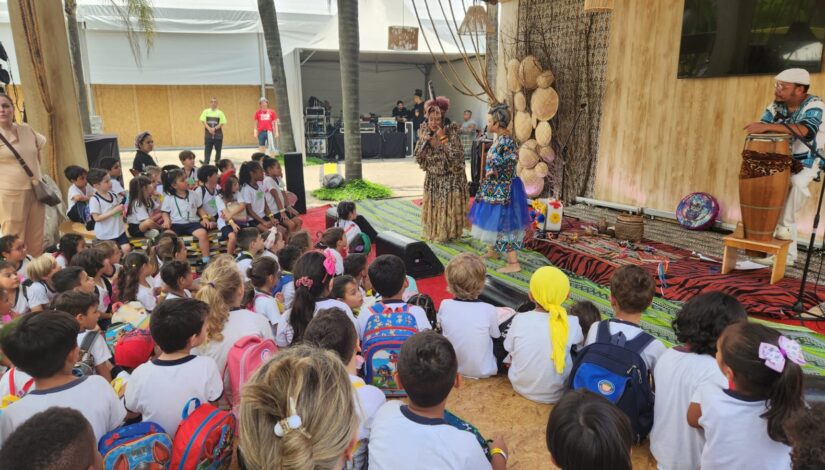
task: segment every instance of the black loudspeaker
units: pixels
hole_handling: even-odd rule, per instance
[[[527,294],[513,287],[494,277],[486,276],[484,288],[480,295],[480,300],[491,304],[497,306],[509,307],[515,309],[529,300]]]
[[[378,233],[372,226],[364,216],[358,215],[355,220],[355,222],[359,227],[362,232],[369,236],[370,240],[376,240],[378,236]]]
[[[296,152],[290,152],[284,154],[284,159],[285,166],[284,170],[287,186],[287,190],[294,193],[297,197],[297,201],[294,207],[301,214],[306,214],[306,195],[303,174],[303,154]]]
[[[88,164],[88,168],[97,168],[100,160],[106,157],[112,157],[120,162],[120,152],[116,135],[104,134],[90,134],[84,136],[84,140]]]
[[[407,274],[417,279],[436,276],[441,274],[444,270],[443,266],[426,243],[402,235],[391,231],[379,233],[375,239],[376,253],[378,256],[386,254],[390,254],[398,256],[405,262]]]

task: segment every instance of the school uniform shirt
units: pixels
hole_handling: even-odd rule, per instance
[[[126,415],[126,411],[110,384],[100,376],[86,376],[72,381],[64,385],[44,390],[31,390],[24,398],[9,405],[0,416],[0,442],[4,442],[14,430],[35,414],[55,406],[72,408],[80,412],[90,424],[95,436],[95,441],[99,441],[102,436],[121,425]]]
[[[266,203],[272,213],[277,213],[279,210],[277,202],[281,202],[281,207],[285,208],[283,197],[281,194],[281,188],[272,177],[265,176],[262,184]],[[276,196],[272,196],[272,190],[275,190]]]
[[[154,359],[137,367],[132,373],[126,389],[124,402],[127,410],[141,414],[143,421],[157,422],[170,436],[174,436],[181,421],[183,409],[191,398],[198,398],[202,404],[218,401],[223,394],[223,379],[213,359],[209,357],[191,355],[175,360],[166,360]]]
[[[253,303],[255,312],[261,314],[266,317],[270,324],[274,326],[279,324],[281,316],[277,303],[274,297],[265,293],[255,290],[254,299]]]
[[[247,251],[242,251],[240,255],[236,259],[236,264],[244,282],[248,281],[247,271],[251,266],[254,259],[254,255]]]
[[[266,204],[264,192],[261,184],[256,187],[253,187],[248,184],[244,184],[237,195],[240,202],[244,202],[247,206],[247,210],[253,212],[261,218],[265,217],[266,211]]]
[[[280,347],[286,347],[290,345],[293,339],[294,331],[289,321],[290,311],[287,311],[279,320],[275,342]],[[315,302],[315,307],[313,317],[321,310],[332,308],[338,308],[342,310],[357,328],[357,321],[350,308],[343,302],[336,299],[320,299]]]
[[[266,339],[274,339],[271,327],[266,318],[249,310],[238,308],[230,311],[228,320],[222,329],[223,341],[208,340],[203,344],[191,350],[193,354],[210,357],[214,360],[218,367],[218,370],[223,371],[226,365],[228,354],[237,340],[246,336],[256,336]]]
[[[199,182],[197,178],[197,167],[193,167],[192,169],[188,171],[184,168],[182,168],[183,173],[186,178],[187,183],[190,188],[193,188],[197,186]]]
[[[691,401],[700,405],[702,414],[698,421],[704,431],[705,439],[700,462],[701,470],[730,469],[791,469],[790,447],[771,439],[768,434],[767,420],[759,416],[767,411],[767,402],[763,400],[755,401],[744,397],[733,391],[721,388],[714,384],[707,384],[697,390]]]
[[[120,214],[116,214],[104,220],[95,222],[94,231],[96,238],[100,240],[112,240],[117,238],[125,232],[125,228],[123,219]],[[89,204],[90,214],[97,214],[101,215],[108,212],[115,207],[122,207],[121,202],[117,195],[112,192],[108,192],[105,196],[97,193],[90,199]]]
[[[415,463],[414,468],[448,470],[479,470],[492,468],[475,436],[470,432],[457,429],[440,419],[425,418],[414,414],[400,400],[390,400],[379,409],[374,419],[369,442],[369,469],[374,470],[390,470],[399,468],[399,462]]]
[[[202,206],[205,211],[209,216],[213,218],[217,218],[218,214],[217,197],[218,199],[219,194],[217,186],[213,192],[210,192],[207,187],[204,185],[197,189],[201,194]]]
[[[54,290],[51,289],[45,281],[38,281],[33,283],[27,289],[28,302],[29,308],[36,306],[48,306],[57,294]]]
[[[110,289],[111,283],[103,278],[101,280],[101,284],[95,284],[95,292],[98,296],[99,302],[99,312],[108,312],[110,306],[112,302]]]
[[[551,358],[552,348],[548,313],[532,311],[515,314],[503,346],[511,354],[512,362],[507,375],[515,391],[526,398],[539,403],[555,403],[561,398],[565,383],[572,367],[572,361],[569,351],[573,344],[580,344],[583,339],[582,331],[576,316],[568,316],[568,336],[565,348],[565,363],[562,375],[558,374]]]
[[[184,297],[182,297],[173,292],[168,292],[165,297],[165,300],[184,298],[192,298],[192,294],[191,293],[188,289],[184,289]]]
[[[203,205],[198,191],[188,190],[185,197],[181,197],[176,194],[166,194],[161,206],[161,212],[168,213],[172,224],[184,224],[197,223],[201,220],[197,210]]]
[[[387,402],[384,393],[379,389],[372,385],[367,385],[363,379],[355,375],[349,374],[350,380],[355,391],[357,410],[360,420],[358,436],[358,440],[368,439],[374,418],[378,410]]]
[[[111,352],[106,344],[103,333],[102,332],[98,332],[89,350],[93,357],[95,367],[99,366],[112,358]],[[89,331],[83,331],[77,334],[77,343],[80,348],[84,338]],[[82,351],[81,353],[81,360],[82,358]]]
[[[112,186],[112,192],[119,196],[121,196],[126,192],[123,186],[118,179],[114,178],[111,178]]]
[[[360,228],[354,221],[348,220],[341,220],[339,219],[336,223],[336,227],[342,228],[346,237],[348,246],[358,237],[361,232]]]
[[[654,338],[641,353],[641,356],[645,362],[650,372],[654,370],[657,360],[668,348],[659,340]],[[643,331],[639,326],[625,321],[614,321],[609,322],[611,335],[622,332],[627,340],[632,340]],[[591,326],[584,344],[586,346],[595,342],[597,337],[599,322],[595,322]]]
[[[702,431],[688,425],[686,418],[688,407],[695,392],[704,385],[712,384],[721,389],[727,386],[727,380],[718,367],[714,356],[673,349],[667,349],[659,359],[653,375],[656,386],[656,399],[654,405],[654,422],[650,437],[650,449],[656,460],[660,470],[698,470],[705,438]]]
[[[65,269],[68,265],[68,261],[65,256],[61,253],[62,254],[58,254],[55,258],[55,262],[59,265],[61,269]]]
[[[28,290],[22,283],[18,288],[15,294],[14,304],[12,310],[18,314],[22,314],[27,313],[30,309],[27,296],[28,296]]]
[[[292,306],[294,301],[295,293],[295,289],[294,282],[290,282],[283,286],[282,290],[284,298],[284,307],[285,311],[289,310]]]
[[[32,377],[23,371],[16,368],[11,368],[0,377],[0,398],[12,395],[22,398],[24,396],[30,391],[34,390],[35,386]],[[14,390],[11,389],[12,376],[13,376]]]
[[[127,223],[139,225],[139,224],[148,219],[150,219],[151,214],[149,208],[142,204],[138,200],[134,205],[127,213]]]
[[[421,307],[410,305],[408,308],[408,312],[415,318],[417,327],[420,332],[431,328],[430,324],[425,311]],[[358,318],[358,328],[359,338],[363,339],[368,320],[373,313],[374,312],[370,309],[363,310],[362,308]],[[401,300],[388,300],[383,303],[392,308],[400,307],[405,302]]]
[[[150,276],[145,279],[148,285],[148,286],[139,285],[136,298],[147,311],[150,312],[154,310],[157,304],[157,298],[155,294],[155,288],[156,286],[154,277]]]
[[[496,308],[492,305],[481,301],[464,301],[457,299],[442,300],[438,314],[438,318],[442,328],[443,335],[450,341],[454,348],[458,359],[458,372],[463,375],[476,378],[485,378],[496,374],[498,370],[493,350],[492,338],[500,338],[500,333]]]
[[[84,196],[90,198],[95,194],[94,188],[89,184],[86,185],[84,189],[78,188],[75,184],[71,184],[68,190],[67,195],[67,207],[66,214],[70,213],[77,202],[73,198],[76,196]]]

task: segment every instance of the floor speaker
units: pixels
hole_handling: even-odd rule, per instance
[[[386,254],[390,254],[398,256],[405,262],[407,274],[417,279],[436,276],[441,274],[444,270],[443,266],[426,243],[402,235],[391,231],[379,233],[375,239],[376,253],[378,256]]]
[[[484,288],[479,297],[481,301],[489,303],[495,306],[509,307],[515,309],[529,300],[527,294],[522,291],[515,288],[494,277],[486,276]]]
[[[369,236],[370,240],[376,240],[378,236],[378,233],[364,216],[358,215],[355,220],[355,222],[358,226],[362,232]]]
[[[297,197],[297,201],[294,207],[301,214],[306,214],[306,196],[303,171],[303,155],[298,152],[289,152],[284,154],[284,169],[287,186],[287,190],[294,193]]]

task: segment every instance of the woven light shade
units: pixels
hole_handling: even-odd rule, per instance
[[[593,13],[602,12],[609,12],[613,10],[614,0],[584,0],[584,11]]]
[[[485,34],[489,31],[493,31],[494,27],[490,21],[485,7],[478,5],[472,5],[467,10],[464,18],[458,29],[458,33],[461,35],[478,34]]]

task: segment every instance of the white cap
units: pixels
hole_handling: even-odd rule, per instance
[[[776,80],[791,83],[802,85],[810,85],[810,75],[808,71],[800,68],[793,68],[791,69],[787,69],[779,73],[775,78]]]

